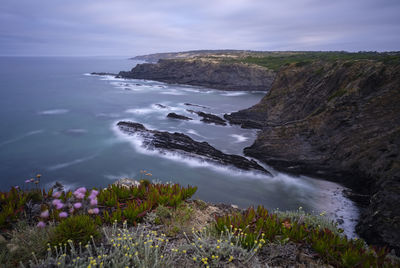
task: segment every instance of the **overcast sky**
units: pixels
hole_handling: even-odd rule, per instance
[[[400,50],[400,0],[210,0],[148,0],[144,1],[128,0],[1,0],[0,7],[0,55],[118,55],[131,56],[150,53],[203,49],[295,50],[308,50],[387,51]]]

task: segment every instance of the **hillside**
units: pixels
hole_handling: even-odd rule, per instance
[[[225,116],[231,123],[258,126],[261,130],[254,144],[244,150],[245,154],[256,158],[278,169],[293,173],[307,174],[331,179],[342,183],[361,193],[371,197],[364,201],[367,207],[358,225],[358,232],[372,244],[388,244],[400,250],[400,232],[392,230],[400,230],[400,210],[396,204],[400,198],[400,157],[399,153],[400,137],[400,65],[393,65],[367,60],[354,61],[316,62],[305,64],[292,64],[280,70],[269,93],[256,106]]]

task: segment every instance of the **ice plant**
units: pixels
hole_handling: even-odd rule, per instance
[[[97,198],[95,199],[90,200],[90,205],[92,206],[96,206],[98,203]]]
[[[64,206],[64,204],[60,202],[59,202],[55,205],[58,210],[63,208]]]
[[[75,209],[78,209],[82,207],[82,203],[78,202],[73,205]]]
[[[61,196],[61,192],[55,192],[51,195],[53,196],[51,197],[58,198]]]
[[[66,212],[63,212],[59,213],[59,215],[60,218],[64,218],[68,217],[68,213]]]
[[[44,228],[46,225],[46,223],[42,221],[39,221],[37,225],[38,228]]]
[[[49,216],[49,212],[50,211],[46,210],[42,212],[41,211],[40,217],[43,218],[48,218]]]

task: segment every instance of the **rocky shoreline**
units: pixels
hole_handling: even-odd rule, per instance
[[[120,121],[116,124],[122,132],[131,135],[139,135],[144,140],[143,145],[146,149],[153,150],[157,150],[162,153],[169,152],[178,152],[178,153],[189,157],[193,157],[205,161],[219,165],[228,166],[232,166],[241,170],[260,172],[269,175],[271,174],[257,163],[257,162],[238,155],[234,155],[226,154],[214,148],[206,142],[199,142],[182,133],[172,133],[146,129],[142,124],[131,122]]]
[[[400,199],[400,108],[398,104],[400,100],[400,67],[368,61],[360,61],[352,63],[340,62],[328,64],[319,62],[303,66],[292,65],[281,69],[270,92],[256,105],[248,109],[224,116],[231,124],[239,124],[243,127],[253,127],[261,130],[255,142],[249,147],[244,149],[245,154],[260,160],[279,170],[291,173],[323,177],[344,184],[357,192],[350,197],[364,207],[356,230],[368,243],[381,246],[386,245],[400,253],[400,210],[397,204]]]
[[[184,84],[231,91],[237,90],[246,91],[268,91],[271,87],[273,81],[275,77],[275,72],[271,70],[258,66],[239,63],[229,63],[205,59],[195,59],[161,59],[155,64],[146,63],[136,65],[131,71],[122,71],[116,76],[121,78],[142,79],[152,80],[174,84]]]
[[[321,177],[344,184],[355,191],[348,196],[360,204],[362,212],[357,228],[358,233],[370,244],[389,247],[400,253],[400,209],[397,204],[400,199],[400,105],[400,67],[399,63],[365,59],[349,60],[315,60],[282,65],[276,72],[255,65],[220,61],[214,62],[208,58],[195,57],[186,59],[164,59],[155,64],[140,64],[129,72],[120,72],[118,76],[126,78],[150,79],[170,83],[189,84],[229,90],[270,90],[256,106],[234,113],[223,116],[230,124],[238,124],[245,128],[260,129],[256,142],[244,150],[245,154],[285,172]],[[262,75],[252,71],[258,68],[264,69]]]

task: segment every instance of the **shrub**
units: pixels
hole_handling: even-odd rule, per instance
[[[97,245],[94,240],[83,249],[81,247],[77,248],[72,242],[68,242],[68,247],[62,246],[48,249],[49,253],[47,257],[41,260],[35,259],[31,262],[31,266],[36,267],[52,267],[56,265],[59,267],[153,267],[165,267],[172,266],[176,255],[176,250],[170,248],[169,242],[163,234],[159,234],[154,231],[149,231],[140,226],[134,229],[128,229],[125,221],[122,229],[118,228],[116,223],[111,227],[104,228],[105,244]]]
[[[35,226],[29,226],[26,222],[22,221],[18,222],[13,231],[9,233],[10,239],[8,242],[4,242],[2,246],[1,252],[0,263],[7,267],[16,266],[20,262],[27,262],[31,257],[33,251],[37,256],[44,257],[46,254],[46,245],[49,241],[55,227],[51,226],[46,228],[38,230]]]
[[[243,233],[244,237],[242,241],[242,245],[247,248],[252,247],[259,242],[259,236],[266,240],[274,241],[278,240],[283,242],[292,241],[298,243],[309,244],[320,256],[325,261],[335,266],[342,267],[380,267],[391,265],[391,261],[386,256],[388,252],[384,249],[375,250],[365,247],[365,243],[361,240],[348,240],[346,236],[339,235],[326,228],[317,228],[308,225],[303,221],[293,221],[289,218],[282,219],[275,214],[270,214],[264,207],[260,206],[256,210],[249,208],[245,213],[238,213],[221,217],[216,217],[215,229],[219,231],[223,231],[229,228],[236,234]]]
[[[72,216],[60,222],[60,224],[56,226],[53,236],[51,238],[51,244],[56,245],[63,244],[67,244],[68,240],[72,240],[75,244],[80,243],[86,244],[92,237],[96,238],[100,235],[98,231],[98,228],[93,219],[87,215],[80,215],[76,216]]]

